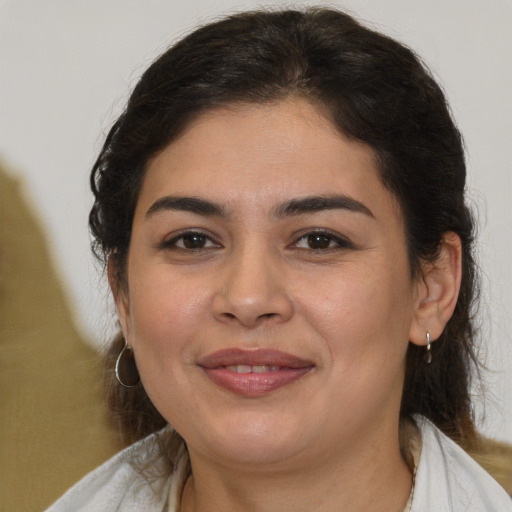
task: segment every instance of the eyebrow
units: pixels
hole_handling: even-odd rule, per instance
[[[326,196],[310,196],[291,200],[276,206],[272,211],[273,216],[280,218],[314,213],[329,210],[339,209],[357,213],[361,213],[375,219],[375,217],[371,210],[362,203],[346,195],[328,195]],[[177,196],[165,196],[155,201],[147,211],[145,217],[147,218],[164,211],[184,211],[193,213],[204,216],[212,216],[227,217],[228,213],[225,207],[221,204],[197,197]]]
[[[334,194],[336,195],[318,196],[310,196],[292,200],[277,206],[274,210],[274,215],[279,218],[319,212],[327,210],[332,210],[339,209],[357,213],[361,213],[375,219],[375,217],[371,210],[362,203],[348,196]]]
[[[153,216],[157,213],[170,210],[191,212],[199,215],[208,216],[226,216],[225,208],[221,205],[207,200],[195,197],[169,196],[165,196],[155,201],[147,211],[145,215],[146,218]]]

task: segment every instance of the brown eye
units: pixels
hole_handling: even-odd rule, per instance
[[[200,233],[191,233],[185,234],[181,237],[183,247],[187,249],[198,249],[203,248],[206,244],[207,240],[208,240],[206,236]],[[177,245],[181,245],[178,242]]]
[[[170,240],[163,242],[161,248],[168,250],[190,250],[190,251],[214,248],[220,246],[213,241],[210,237],[203,233],[198,231],[188,231],[176,236]]]
[[[320,233],[318,234],[311,234],[307,236],[307,243],[310,249],[325,249],[329,248],[332,241],[332,237]]]
[[[316,251],[334,251],[339,250],[354,249],[353,245],[350,241],[343,237],[326,231],[314,231],[305,234],[296,241],[294,245],[295,247],[303,250]]]

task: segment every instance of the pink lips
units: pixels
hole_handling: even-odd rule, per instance
[[[314,365],[309,361],[279,351],[268,349],[245,350],[241,349],[225,349],[208,355],[200,359],[199,365],[214,383],[237,394],[253,397],[263,395],[296,381],[313,369]]]

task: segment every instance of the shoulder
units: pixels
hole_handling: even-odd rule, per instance
[[[123,450],[86,476],[65,493],[62,497],[45,512],[111,512],[115,511],[128,512],[143,510],[150,512],[163,510],[168,494],[169,478],[162,476],[163,472],[158,472],[158,468],[163,462],[159,455],[159,450],[156,435],[154,434]],[[149,463],[155,470],[154,475],[143,473],[139,470]]]
[[[501,486],[461,448],[444,434],[428,420],[417,415],[415,419],[421,431],[422,437],[422,448],[416,475],[413,506],[413,512],[418,512],[426,510],[436,510],[436,512],[512,512],[512,500]]]

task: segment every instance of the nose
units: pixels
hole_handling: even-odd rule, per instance
[[[216,318],[223,322],[238,323],[248,328],[252,328],[264,323],[278,323],[288,321],[293,314],[293,303],[287,292],[287,281],[279,257],[268,251],[258,250],[247,246],[226,260],[218,292],[215,296],[213,302],[213,312]]]

